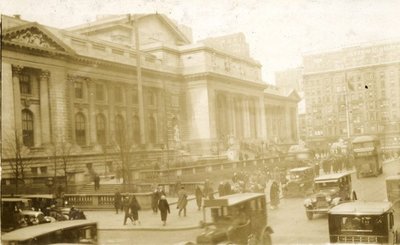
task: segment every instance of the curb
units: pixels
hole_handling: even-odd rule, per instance
[[[114,230],[123,231],[130,231],[134,230],[145,231],[171,231],[188,230],[192,230],[201,228],[200,225],[196,226],[178,227],[168,227],[168,223],[167,226],[165,228],[161,227],[157,228],[153,227],[129,227],[125,229],[115,228],[98,228],[99,231],[116,231]]]

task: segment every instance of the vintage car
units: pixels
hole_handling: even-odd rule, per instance
[[[204,219],[203,223],[206,228],[204,232],[197,237],[196,242],[198,244],[219,244],[223,243],[238,244],[271,244],[271,235],[273,232],[271,228],[267,225],[267,211],[265,195],[260,193],[241,193],[237,194],[233,194],[214,199],[204,199]],[[207,217],[211,216],[212,222],[207,221]]]
[[[388,201],[392,202],[393,203],[399,202],[400,204],[400,174],[396,175],[390,176],[386,178],[386,183],[387,195]]]
[[[312,167],[302,167],[298,168],[290,169],[289,174],[289,179],[287,183],[283,185],[282,191],[283,197],[305,196],[308,194],[313,192],[314,176],[315,178],[314,172],[314,168]]]
[[[352,202],[344,203],[334,207],[329,212],[328,217],[329,233],[330,243],[351,243],[374,244],[400,244],[400,216],[398,213],[400,210],[394,208],[390,202],[375,202],[356,201]]]
[[[344,172],[340,173],[331,174],[320,176],[314,179],[314,183],[315,193],[305,199],[304,204],[306,211],[307,218],[310,220],[312,219],[314,214],[326,214],[329,210],[331,208],[341,203],[356,199],[356,192],[352,189],[351,172]]]
[[[25,221],[28,226],[31,225],[35,225],[39,224],[55,222],[56,221],[53,217],[47,216],[45,216],[42,212],[38,211],[30,210],[23,210],[22,209],[21,214]]]

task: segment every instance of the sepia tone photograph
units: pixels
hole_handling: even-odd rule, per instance
[[[87,244],[108,245],[187,245],[238,244],[242,245],[339,244],[400,244],[400,0],[340,0],[334,1],[312,0],[102,0],[77,1],[73,0],[0,1],[1,29],[1,245]]]

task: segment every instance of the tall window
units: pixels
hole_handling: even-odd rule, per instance
[[[124,120],[122,116],[121,115],[117,115],[115,119],[115,125],[116,139],[119,144],[122,144],[125,138],[125,129]]]
[[[151,144],[155,144],[156,142],[157,133],[156,132],[156,124],[155,120],[153,116],[150,116],[149,119],[149,141]]]
[[[23,74],[19,77],[20,85],[20,93],[23,94],[31,94],[31,85],[30,76],[25,74]]]
[[[75,98],[82,99],[83,99],[83,83],[81,82],[75,82],[74,84],[75,94]]]
[[[104,115],[102,114],[98,114],[96,117],[96,127],[97,139],[99,144],[104,145],[106,142],[106,120]]]
[[[122,103],[123,101],[123,95],[121,86],[115,86],[114,89],[114,98],[116,103]]]
[[[86,124],[84,115],[82,113],[78,113],[75,117],[75,127],[76,141],[78,145],[86,145]]]
[[[138,92],[135,88],[132,92],[132,104],[138,104]]]
[[[140,144],[140,124],[138,116],[134,116],[133,119],[133,139],[135,144]]]
[[[156,95],[154,91],[150,90],[148,93],[148,97],[149,105],[154,106],[156,105]]]
[[[33,116],[32,112],[26,109],[25,108],[22,112],[22,128],[23,140],[23,144],[28,147],[30,147],[34,146],[34,140],[33,121]]]
[[[104,87],[103,84],[96,84],[96,100],[100,101],[104,101],[105,99]]]

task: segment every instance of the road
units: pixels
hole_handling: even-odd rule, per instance
[[[327,218],[326,215],[315,215],[313,220],[309,221],[306,217],[303,205],[304,198],[293,198],[289,199],[282,199],[278,209],[268,210],[268,223],[272,226],[274,233],[272,237],[274,245],[277,244],[324,244],[329,243]],[[201,229],[177,231],[99,231],[100,240],[100,244],[172,244],[184,241],[195,241],[196,236],[201,233]],[[357,179],[355,174],[352,174],[353,188],[356,192],[359,200],[374,201],[382,201],[386,199],[386,195],[385,178],[400,172],[400,161],[395,161],[384,164],[383,174],[377,177],[372,177]]]

